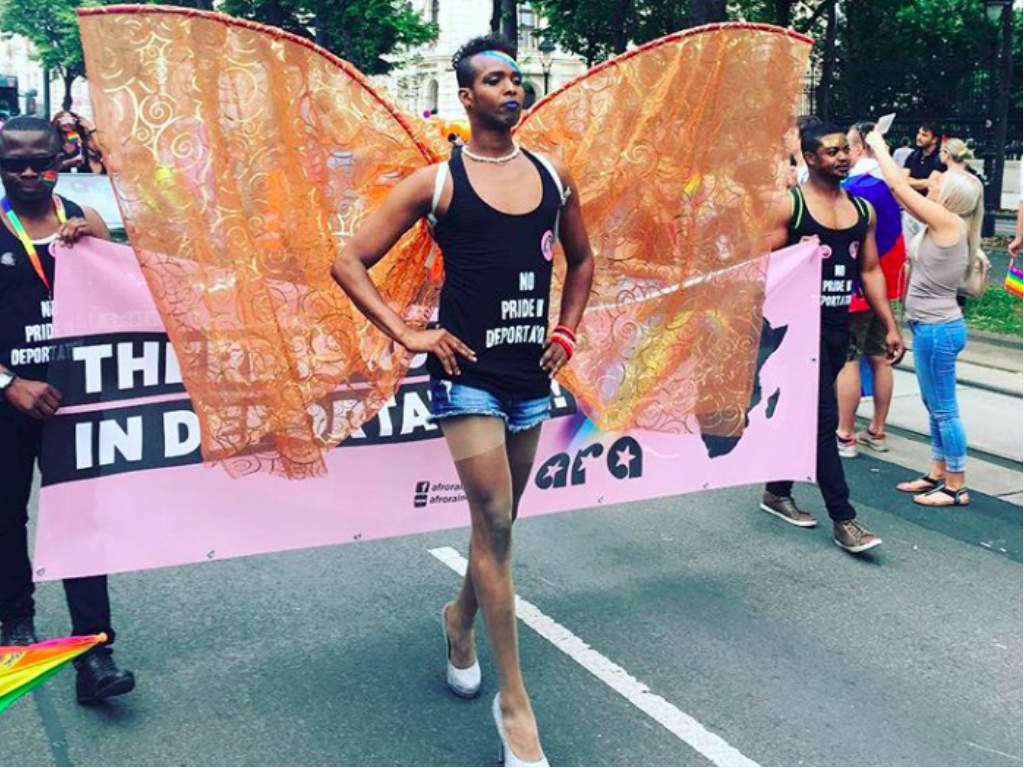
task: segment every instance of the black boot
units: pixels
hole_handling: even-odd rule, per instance
[[[34,644],[38,641],[35,633],[33,620],[30,616],[24,618],[5,621],[0,629],[0,645],[7,646],[26,646]]]
[[[76,689],[77,699],[80,704],[92,703],[111,697],[130,692],[136,686],[133,672],[118,669],[112,658],[112,649],[105,647],[100,647],[92,650],[75,660],[74,664],[77,670]]]

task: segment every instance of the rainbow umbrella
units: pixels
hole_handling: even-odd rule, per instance
[[[53,639],[27,646],[0,646],[0,714],[18,698],[40,685],[59,671],[62,666],[76,657],[96,646],[107,642],[107,634],[102,633],[94,635],[69,637]]]

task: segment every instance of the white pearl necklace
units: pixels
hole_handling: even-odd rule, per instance
[[[500,164],[508,162],[518,156],[521,150],[519,145],[513,142],[513,150],[509,153],[503,156],[498,157],[494,157],[478,155],[469,150],[466,146],[462,146],[462,153],[466,156],[475,161],[487,163]]]

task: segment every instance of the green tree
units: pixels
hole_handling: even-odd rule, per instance
[[[278,27],[309,38],[351,63],[364,73],[369,75],[386,73],[396,65],[387,57],[403,48],[416,46],[436,39],[437,25],[425,21],[413,8],[409,0],[226,0],[219,7],[226,13]]]
[[[76,79],[85,75],[83,55],[75,11],[83,4],[82,0],[1,0],[0,5],[0,31],[22,35],[29,39],[35,49],[37,58],[43,67],[55,73],[62,79],[64,87],[63,108],[70,109],[72,105],[71,88]]]
[[[691,6],[698,6],[701,12],[713,13],[720,0],[533,0],[532,5],[536,11],[548,19],[550,33],[561,47],[584,58],[589,66],[626,50],[630,43],[640,44],[691,25]]]
[[[589,67],[617,53],[615,42],[616,33],[614,19],[613,6],[619,3],[608,0],[596,0],[589,2],[582,0],[533,0],[532,5],[536,11],[548,19],[548,31],[560,47],[583,58]]]
[[[994,50],[996,29],[988,23],[982,3],[977,0],[901,0],[896,3],[877,0],[858,0],[843,3],[843,18],[839,33],[837,77],[830,85],[835,91],[836,100],[846,114],[873,115],[881,109],[938,116],[953,114],[966,106],[974,89],[975,72],[985,75],[988,65],[988,53]]]
[[[314,15],[309,8],[309,3],[302,0],[225,0],[217,6],[219,10],[232,16],[260,22],[311,39],[313,38]]]

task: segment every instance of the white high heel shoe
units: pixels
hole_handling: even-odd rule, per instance
[[[473,698],[480,692],[482,676],[479,661],[475,660],[471,666],[464,669],[455,667],[451,660],[450,653],[451,648],[447,630],[446,614],[447,604],[442,607],[441,615],[446,667],[446,684],[454,694],[463,698]]]
[[[525,768],[548,768],[549,764],[547,758],[542,753],[541,760],[534,762],[524,761],[513,752],[509,745],[505,734],[500,704],[500,693],[495,696],[492,706],[493,717],[500,740],[500,747],[499,762],[506,767],[515,766]]]

